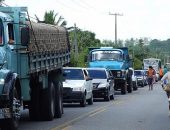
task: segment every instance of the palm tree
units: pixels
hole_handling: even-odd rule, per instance
[[[54,13],[54,10],[52,10],[48,12],[46,11],[44,15],[44,20],[42,21],[35,15],[37,22],[45,23],[55,25],[61,26],[65,27],[67,24],[67,23],[62,16],[58,16],[60,17],[56,20],[58,13]]]

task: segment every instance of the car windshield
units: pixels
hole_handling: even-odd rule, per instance
[[[109,50],[105,50],[103,51],[96,51],[92,52],[92,61],[94,61],[98,60],[96,61],[101,60],[122,60],[122,55],[120,51],[117,51],[113,50],[115,51]]]
[[[142,71],[134,71],[134,75],[137,76],[141,76],[142,75]]]
[[[90,77],[94,79],[106,79],[107,78],[105,70],[88,70],[89,74]]]
[[[80,69],[64,69],[65,79],[78,80],[84,80],[84,76],[82,70]]]

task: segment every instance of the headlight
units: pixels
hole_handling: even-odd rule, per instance
[[[84,91],[83,87],[75,87],[74,86],[73,91]]]
[[[98,87],[99,88],[103,88],[107,87],[107,84],[101,83],[103,84],[99,84]]]
[[[4,85],[4,79],[0,79],[0,85]]]
[[[117,77],[121,77],[121,71],[117,71]]]

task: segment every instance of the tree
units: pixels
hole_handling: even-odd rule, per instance
[[[57,20],[58,13],[55,13],[54,10],[49,10],[51,11],[47,11],[45,12],[43,21],[42,21],[35,15],[37,22],[42,23],[50,24],[55,25],[61,26],[65,27],[67,24],[67,23],[62,16],[59,16]]]
[[[75,52],[74,51],[74,47],[73,49],[74,45],[75,35],[75,31],[73,30],[69,32],[71,47],[72,45],[72,53],[71,57],[72,57],[71,61],[71,65],[73,66],[86,67],[86,63],[85,61],[87,60],[88,50],[89,47],[100,47],[101,45],[101,44],[100,40],[95,38],[95,33],[88,31],[82,31],[81,29],[77,28],[76,31],[76,38],[78,39],[76,39],[78,47],[78,51],[79,55],[78,56],[78,60],[74,59]]]

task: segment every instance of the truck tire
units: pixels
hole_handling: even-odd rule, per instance
[[[128,80],[128,84],[127,89],[128,93],[132,93],[133,89],[132,77],[131,79],[131,76]]]
[[[125,82],[121,84],[121,94],[123,94],[123,95],[127,93],[127,82],[125,80]]]
[[[51,82],[49,82],[49,84],[48,88],[43,90],[42,97],[42,104],[41,108],[42,106],[41,114],[42,120],[49,121],[53,120],[53,119],[55,115],[55,101],[56,103],[55,98],[55,91],[54,84]]]
[[[9,94],[10,100],[10,104],[9,102],[10,108],[12,114],[12,118],[11,119],[7,119],[3,120],[3,124],[2,125],[1,130],[17,130],[18,128],[19,123],[19,119],[15,117],[14,118],[14,113],[12,113],[12,112],[16,110],[12,110],[15,108],[15,109],[19,109],[19,105],[18,108],[16,108],[16,105],[15,105],[19,100],[18,94],[16,88],[15,87],[11,89]]]
[[[36,121],[41,120],[41,115],[40,117],[41,113],[40,114],[42,107],[40,107],[41,103],[40,97],[41,97],[42,92],[41,87],[41,83],[39,83],[37,82],[37,78],[35,79],[30,81],[31,91],[31,99],[29,109],[29,116],[30,120]]]
[[[62,94],[63,95],[62,93],[63,85],[61,81],[58,81],[58,82],[55,89],[56,89],[56,97],[55,110],[55,117],[60,118],[62,117],[63,109],[63,103],[62,96],[63,98]]]

